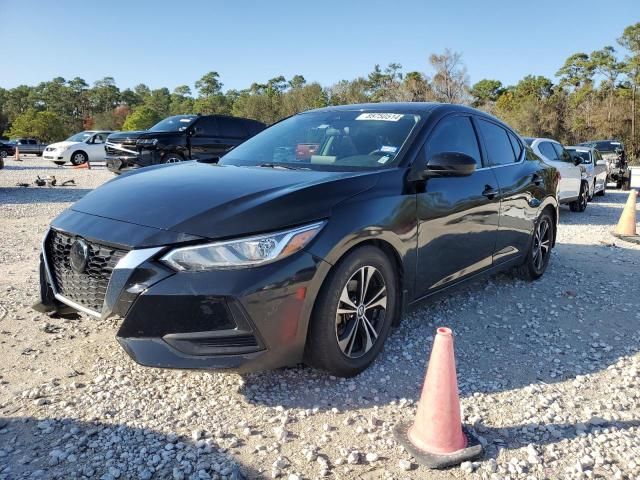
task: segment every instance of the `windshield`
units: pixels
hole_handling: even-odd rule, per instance
[[[66,141],[79,142],[84,142],[87,140],[92,136],[94,132],[80,132],[68,138]]]
[[[593,147],[602,152],[615,152],[616,149],[623,149],[623,146],[621,142],[611,141],[600,141],[596,142],[592,142],[587,145]]]
[[[300,113],[265,130],[232,150],[218,162],[223,165],[234,165],[339,170],[351,170],[380,168],[394,165],[400,150],[415,127],[421,119],[420,115],[409,113],[345,111]]]
[[[568,148],[566,149],[570,151],[574,157],[579,157],[585,163],[591,163],[591,161],[590,156],[588,151],[572,149]]]
[[[169,117],[161,121],[150,128],[149,127],[149,131],[160,132],[181,132],[185,130],[197,117],[197,115],[178,115],[176,116]]]

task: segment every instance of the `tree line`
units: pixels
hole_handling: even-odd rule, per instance
[[[557,72],[555,81],[543,76],[527,75],[514,85],[506,86],[496,79],[483,79],[471,86],[461,53],[449,50],[429,56],[430,74],[416,71],[405,72],[399,63],[391,63],[383,68],[378,64],[367,75],[328,86],[308,81],[300,74],[288,79],[281,75],[262,83],[254,83],[242,90],[224,89],[218,72],[208,72],[192,86],[182,85],[171,91],[167,88],[151,89],[144,84],[121,90],[111,76],[90,84],[78,77],[68,80],[61,77],[33,86],[22,85],[11,89],[0,88],[0,132],[9,137],[34,136],[46,141],[57,141],[83,129],[126,130],[144,130],[169,115],[192,113],[232,115],[256,119],[269,124],[300,111],[331,105],[371,102],[402,101],[429,101],[468,104],[488,112],[507,122],[523,135],[552,137],[568,145],[586,140],[615,138],[625,142],[630,155],[637,158],[639,151],[636,123],[636,92],[640,78],[640,22],[626,28],[616,40],[616,47],[610,45],[589,53],[578,52],[570,56]]]

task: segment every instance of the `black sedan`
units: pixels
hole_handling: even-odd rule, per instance
[[[526,279],[535,280],[545,272],[554,243],[558,218],[557,171],[538,158],[508,126],[481,111],[454,105],[389,103],[331,107],[299,114],[273,125],[225,155],[218,164],[191,162],[157,166],[127,174],[96,189],[55,219],[43,243],[41,270],[42,307],[64,315],[72,309],[105,318],[115,315],[123,319],[117,337],[123,348],[140,364],[159,367],[252,370],[295,364],[302,361],[341,376],[353,376],[367,367],[379,353],[392,326],[398,324],[406,307],[477,276],[513,268]]]

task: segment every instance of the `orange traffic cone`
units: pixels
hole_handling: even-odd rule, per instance
[[[446,468],[480,456],[483,452],[482,446],[472,434],[462,427],[456,374],[452,331],[448,328],[438,328],[430,358],[426,377],[415,420],[412,425],[405,423],[397,425],[394,432],[396,438],[416,460],[430,468]]]
[[[83,163],[72,167],[75,169],[82,169],[86,168],[89,169],[89,162],[87,161]]]
[[[633,188],[629,194],[626,204],[621,215],[618,223],[614,231],[614,235],[621,238],[628,237],[637,237],[636,226],[636,207],[637,191]]]

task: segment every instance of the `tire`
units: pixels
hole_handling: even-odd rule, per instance
[[[601,191],[597,192],[596,195],[599,196],[605,196],[606,192],[606,187],[608,182],[608,178],[607,178],[604,183]]]
[[[594,194],[595,196],[596,182],[594,178],[593,187],[588,196],[587,201],[590,202],[593,200]]]
[[[576,212],[584,212],[587,206],[588,199],[588,186],[586,182],[582,182],[579,193],[578,200],[574,201],[569,204],[571,211]]]
[[[4,167],[4,157],[0,157],[0,169],[3,169]]]
[[[167,152],[162,156],[161,163],[163,164],[174,163],[178,163],[186,160],[184,158],[181,154],[174,152]]]
[[[5,150],[1,150],[3,151],[0,151],[0,158],[4,159],[5,158],[8,156],[7,152]]]
[[[351,377],[361,372],[369,366],[380,352],[399,311],[398,279],[391,261],[380,249],[372,246],[364,246],[351,251],[335,266],[326,279],[317,298],[312,317],[305,353],[305,360],[310,366],[325,370],[336,376],[343,377]],[[363,302],[360,287],[367,284]],[[363,272],[366,278],[363,283]]]
[[[87,154],[83,151],[75,151],[71,156],[71,163],[75,166],[77,166],[83,164],[87,162],[88,158]]]
[[[545,272],[549,262],[554,235],[554,225],[551,213],[547,210],[543,210],[536,223],[525,262],[520,266],[515,269],[517,276],[528,281],[533,281],[539,279]],[[546,243],[546,250],[544,246]]]

